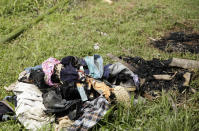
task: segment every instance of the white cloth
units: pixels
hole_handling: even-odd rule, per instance
[[[15,87],[13,90],[14,93],[17,97],[17,106],[15,109],[16,114],[19,121],[24,125],[26,129],[30,129],[34,131],[43,127],[49,124],[54,121],[54,117],[53,116],[49,116],[45,114],[44,110],[46,110],[46,109],[43,103],[42,93],[38,88],[38,87],[32,84],[22,83],[24,82],[19,82]]]

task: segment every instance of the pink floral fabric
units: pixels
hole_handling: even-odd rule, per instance
[[[48,86],[54,86],[58,84],[52,82],[51,79],[51,77],[54,71],[54,68],[56,64],[60,64],[60,61],[54,58],[51,57],[49,58],[45,61],[42,63],[42,67],[43,71],[45,74],[45,80],[46,84],[50,85]]]

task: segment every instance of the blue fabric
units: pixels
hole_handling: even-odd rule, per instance
[[[32,70],[36,70],[41,69],[42,71],[42,65],[38,65],[34,67],[29,67],[25,68],[25,71],[30,72]]]
[[[77,70],[75,66],[78,62],[77,63],[77,58],[72,56],[68,56],[66,57],[61,60],[61,64],[65,65],[63,66],[65,67],[61,70],[60,74],[60,78],[62,82],[68,82],[66,83],[74,82],[78,81],[78,77],[79,78]]]
[[[92,76],[92,77],[97,79],[102,77],[104,69],[103,66],[103,61],[102,57],[98,55],[93,55],[95,56],[87,56],[83,59],[85,60],[89,70],[89,75]]]
[[[103,78],[108,79],[109,77],[110,71],[109,66],[113,65],[112,64],[108,64],[104,66],[104,69]]]
[[[86,61],[83,59],[78,60],[80,61],[80,65],[83,66],[87,66]]]

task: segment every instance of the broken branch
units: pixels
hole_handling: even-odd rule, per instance
[[[153,75],[153,77],[157,80],[171,80],[173,77],[169,75]]]

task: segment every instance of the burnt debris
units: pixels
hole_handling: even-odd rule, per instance
[[[156,40],[152,42],[152,45],[157,48],[164,51],[171,53],[172,52],[180,52],[184,53],[188,52],[193,53],[199,53],[199,34],[197,33],[190,33],[190,34],[182,32],[173,32],[163,37],[159,40]]]

